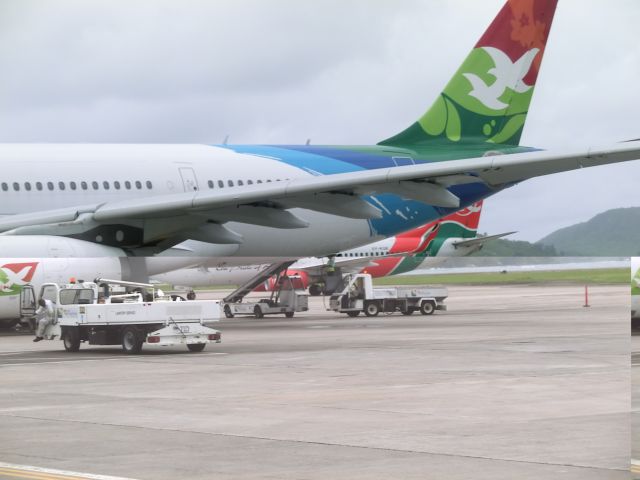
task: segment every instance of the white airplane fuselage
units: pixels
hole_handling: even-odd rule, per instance
[[[96,204],[194,191],[243,189],[260,183],[285,182],[290,179],[315,176],[305,170],[271,158],[239,153],[220,147],[192,145],[0,145],[0,167],[4,173],[0,183],[0,217],[41,211]],[[164,256],[180,256],[184,255],[218,257],[223,262],[226,257],[272,257],[295,258],[330,254],[370,242],[387,235],[376,235],[369,221],[349,218],[303,209],[290,209],[292,213],[309,222],[309,227],[286,230],[242,223],[228,222],[224,225],[244,238],[239,245],[189,242],[187,248],[165,251]],[[0,236],[0,245],[4,256],[49,256],[51,248],[48,241],[37,243],[41,232],[36,232],[28,247],[20,251],[21,240],[9,241]],[[430,208],[431,215],[408,219],[403,212],[389,212],[400,229],[397,233],[434,219],[439,215]],[[97,251],[106,242],[102,230],[78,235],[71,232],[70,237],[95,243]],[[121,232],[116,229],[112,235],[125,243],[127,231]],[[105,249],[106,255],[124,254],[115,250]],[[108,245],[118,249],[117,240]],[[73,252],[74,246],[60,249]],[[19,234],[29,236],[29,229]]]

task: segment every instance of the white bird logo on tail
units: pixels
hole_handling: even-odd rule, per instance
[[[32,267],[30,265],[25,267],[17,273],[8,268],[2,268],[2,272],[4,273],[2,280],[0,282],[0,292],[6,292],[11,290],[16,285],[20,286],[25,284],[25,279]]]
[[[540,50],[536,48],[530,50],[514,63],[510,59],[504,52],[492,47],[481,47],[493,60],[495,67],[489,70],[488,73],[496,78],[494,84],[488,85],[477,75],[470,73],[463,74],[466,79],[470,82],[473,89],[469,95],[477,99],[488,108],[494,110],[502,110],[508,107],[508,104],[503,102],[499,99],[508,88],[518,93],[524,93],[533,87],[524,83],[523,79],[528,73],[535,58]]]

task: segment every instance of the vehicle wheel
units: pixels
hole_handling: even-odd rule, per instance
[[[294,316],[294,312],[286,312],[285,315],[286,318],[293,318]]]
[[[414,313],[414,309],[412,308],[408,308],[406,309],[401,309],[400,311],[402,315],[408,316],[413,314]]]
[[[122,346],[124,350],[127,354],[137,354],[141,351],[143,343],[143,337],[141,333],[137,328],[129,326],[124,329],[122,335]]]
[[[348,316],[353,318],[358,316],[361,313],[358,311],[349,311],[347,312],[346,312]]]
[[[423,302],[420,308],[421,314],[426,315],[431,315],[435,312],[435,307],[433,303],[429,301],[424,301],[426,302]]]
[[[319,285],[315,284],[309,286],[309,294],[312,296],[320,296],[322,293],[321,287]]]
[[[187,344],[187,347],[190,352],[194,352],[194,353],[203,351],[206,345],[207,344],[202,343],[200,344]]]
[[[370,302],[372,303],[368,303],[365,307],[365,315],[369,317],[374,317],[378,315],[380,311],[380,309],[379,304],[375,302]]]
[[[194,301],[192,300],[196,300],[196,295],[195,291],[189,291],[187,294],[187,300]]]
[[[254,312],[255,318],[260,319],[264,317],[264,315],[260,306],[256,305],[254,308]]]
[[[234,318],[234,315],[229,305],[225,305],[224,308],[224,313],[226,318]]]
[[[80,347],[80,337],[78,328],[73,327],[66,329],[62,336],[63,344],[66,351],[71,352],[77,352]]]

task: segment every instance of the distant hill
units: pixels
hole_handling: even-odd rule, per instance
[[[559,256],[640,256],[640,207],[633,207],[610,210],[600,214],[588,221],[558,230],[538,241],[535,245],[542,247],[553,247]]]
[[[541,245],[534,244],[524,241],[513,241],[505,239],[490,240],[485,244],[481,250],[471,255],[475,257],[544,257],[557,256],[557,252],[553,246]]]

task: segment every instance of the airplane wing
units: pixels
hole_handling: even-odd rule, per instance
[[[309,223],[288,211],[293,208],[300,208],[352,218],[366,219],[380,218],[381,211],[364,200],[360,196],[390,193],[439,207],[456,208],[460,206],[459,200],[447,187],[472,183],[481,183],[497,189],[534,177],[589,167],[640,159],[640,142],[629,142],[612,146],[560,153],[544,151],[500,155],[310,177],[225,190],[188,192],[153,196],[25,214],[12,215],[0,218],[0,232],[11,234],[29,234],[70,235],[104,225],[129,225],[144,232],[136,246],[155,245],[175,234],[188,231],[188,237],[198,241],[199,237],[215,238],[215,243],[242,243],[242,237],[223,226],[227,222],[237,222],[279,228],[305,228]],[[390,152],[400,150],[389,147]]]
[[[476,237],[471,239],[454,242],[453,245],[455,247],[469,247],[477,245],[482,245],[487,242],[493,240],[501,238],[517,233],[518,232],[510,232],[488,236]]]

